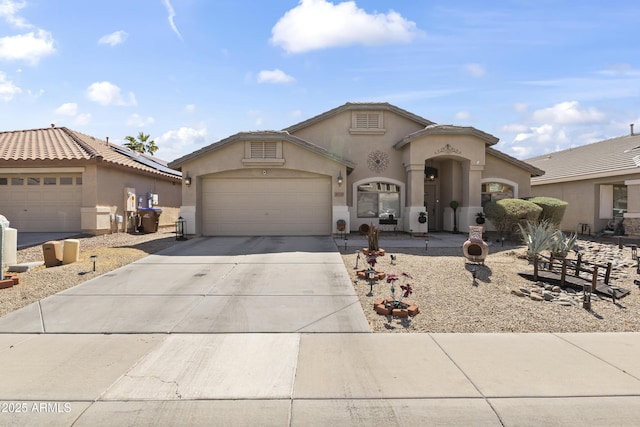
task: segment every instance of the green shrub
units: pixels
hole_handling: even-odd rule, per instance
[[[540,221],[547,221],[557,228],[559,228],[566,210],[568,203],[560,199],[549,197],[534,197],[527,200],[541,207],[542,211],[539,218]]]
[[[537,221],[542,210],[541,207],[529,201],[520,199],[503,199],[496,202],[490,202],[485,205],[484,209],[486,217],[491,221],[501,235],[511,235],[512,231],[516,230],[518,224],[524,224]]]

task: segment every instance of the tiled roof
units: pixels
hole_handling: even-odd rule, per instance
[[[391,111],[399,115],[426,126],[434,124],[433,122],[410,112],[393,105],[385,102],[379,103],[360,103],[348,102],[345,104],[320,114],[284,129],[286,132],[294,133],[299,130],[324,120],[330,117],[349,110],[384,110]]]
[[[599,177],[621,175],[633,173],[640,173],[640,170],[634,161],[634,156],[640,161],[640,134],[623,136],[543,155],[524,160],[528,163],[545,171],[545,175],[540,177],[532,178],[532,185],[553,182],[569,181]]]
[[[91,162],[105,162],[123,167],[137,170],[141,172],[155,174],[180,180],[180,172],[171,170],[166,167],[166,163],[151,156],[135,153],[128,149],[64,127],[51,127],[38,129],[0,132],[0,166],[7,167],[9,161],[46,161]]]
[[[404,138],[393,146],[398,149],[401,148],[413,140],[425,135],[473,135],[485,141],[489,145],[495,145],[499,140],[497,137],[469,126],[442,125],[438,124],[431,124],[422,129],[404,137]]]

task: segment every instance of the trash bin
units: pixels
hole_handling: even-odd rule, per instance
[[[141,218],[140,223],[141,232],[146,233],[153,233],[158,231],[159,218],[162,212],[162,209],[156,208],[138,208],[138,214]]]
[[[77,262],[79,258],[79,249],[80,241],[77,239],[66,239],[63,243],[63,251],[62,264],[68,264]]]
[[[63,257],[62,250],[62,245],[60,241],[49,241],[42,244],[45,266],[50,267],[57,266],[61,265]]]

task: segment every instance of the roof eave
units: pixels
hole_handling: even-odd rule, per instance
[[[343,112],[352,110],[363,111],[369,110],[376,111],[382,110],[391,111],[399,115],[425,126],[434,124],[434,122],[403,109],[388,103],[358,103],[348,102],[340,106],[283,129],[285,132],[294,133],[300,130]]]
[[[431,127],[427,127],[408,135],[394,145],[394,149],[400,149],[402,148],[411,142],[423,136],[430,135],[471,135],[479,138],[485,141],[488,146],[494,145],[499,142],[499,138],[485,132],[479,130],[473,127],[447,126],[439,126],[438,125]]]
[[[289,134],[287,131],[266,131],[262,132],[241,132],[219,141],[201,149],[168,163],[168,167],[175,169],[181,170],[182,166],[186,163],[207,154],[214,152],[238,141],[288,141],[310,151],[344,165],[348,168],[355,169],[355,163],[335,155],[318,146],[300,138]]]

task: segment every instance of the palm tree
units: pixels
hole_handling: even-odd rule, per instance
[[[135,152],[143,153],[147,152],[152,155],[159,149],[154,140],[148,141],[150,135],[139,132],[137,139],[132,136],[126,136],[125,138],[128,142],[123,145]]]

